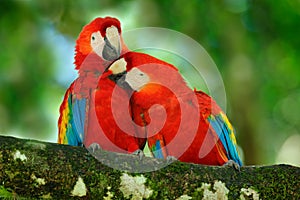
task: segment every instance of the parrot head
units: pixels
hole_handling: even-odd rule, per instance
[[[124,82],[119,84],[121,85],[128,84],[133,91],[137,91],[138,92],[143,89],[143,88],[147,86],[149,87],[152,81],[153,82],[150,77],[147,73],[143,71],[138,68],[134,67],[124,75],[124,79],[123,77]],[[121,80],[122,82],[122,79]]]
[[[127,69],[127,63],[124,58],[120,58],[113,63],[112,64],[107,70],[109,74],[109,78],[125,89],[128,89],[134,91],[138,91],[150,82],[150,78],[147,74],[136,67],[131,68],[128,72]]]
[[[125,89],[129,89],[135,92],[141,92],[142,89],[145,92],[156,91],[154,90],[159,89],[163,86],[171,88],[178,88],[177,86],[185,82],[178,71],[178,69],[172,65],[144,54],[134,52],[125,54],[119,59],[115,61],[109,66],[108,71],[110,71],[110,79],[117,83],[117,84]]]
[[[102,61],[109,63],[119,58],[121,54],[125,53],[128,49],[123,41],[121,34],[121,26],[119,21],[115,18],[108,17],[102,18],[98,17],[84,27],[79,35],[78,39],[76,40],[75,53],[76,51],[75,57],[75,61],[76,69],[80,69],[81,65],[86,57],[89,55],[95,56]]]

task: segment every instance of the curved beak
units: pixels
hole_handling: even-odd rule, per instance
[[[126,80],[126,76],[127,72],[126,71],[116,74],[112,74],[108,76],[109,79],[113,81],[122,88],[126,90],[133,91],[132,87],[130,86]]]
[[[118,30],[115,26],[111,26],[106,29],[106,35],[104,38],[104,42],[105,42],[103,50],[102,55],[105,60],[112,61],[117,59],[118,58],[119,58],[121,51],[120,36]]]
[[[124,72],[120,78],[118,79],[116,83],[122,88],[128,91],[134,91],[132,87],[130,86],[126,80],[126,76],[127,72]]]
[[[124,58],[120,58],[122,59],[117,60],[111,64],[109,68],[107,70],[111,72],[110,76],[109,74],[109,79],[113,81],[119,85],[121,87],[126,90],[132,90],[132,89],[128,83],[126,81],[126,76],[127,72],[126,69],[127,63],[125,59]]]

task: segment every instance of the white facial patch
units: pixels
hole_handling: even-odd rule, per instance
[[[113,46],[118,50],[120,51],[121,47],[120,49],[120,36],[118,30],[115,26],[111,26],[106,29],[106,38],[108,39],[112,46]]]
[[[115,61],[109,68],[109,69],[112,73],[113,74],[118,74],[126,71],[126,67],[127,63],[124,58],[122,58],[120,59]]]
[[[90,40],[91,46],[93,50],[98,56],[102,57],[102,53],[104,46],[105,42],[104,44],[104,39],[101,35],[100,31],[98,31],[93,33],[92,32]]]
[[[150,82],[150,80],[149,76],[145,73],[143,72],[139,69],[135,67],[134,66],[126,75],[125,82],[127,82],[133,90],[138,91],[143,88],[146,84]]]

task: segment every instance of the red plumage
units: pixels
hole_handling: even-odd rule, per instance
[[[128,109],[129,98],[127,92],[114,83],[110,78],[110,72],[106,71],[101,77],[98,83],[97,91],[96,89],[95,94],[95,109],[98,120],[97,124],[100,125],[91,137],[87,138],[86,142],[88,146],[91,142],[89,141],[98,143],[101,147],[107,150],[117,152],[127,152],[131,153],[139,149],[143,149],[144,143],[139,144],[137,139],[135,138],[134,133],[135,133],[134,124],[131,119],[131,115]]]
[[[127,72],[125,80],[134,91],[131,97],[131,107],[134,122],[141,127],[137,133],[137,137],[147,137],[149,147],[154,156],[160,158],[165,158],[172,155],[181,161],[188,162],[211,165],[223,165],[231,159],[241,165],[236,149],[234,136],[232,127],[227,118],[220,108],[212,98],[203,92],[199,91],[194,91],[189,88],[176,68],[172,65],[148,55],[140,53],[128,52],[123,57],[126,61],[126,66]],[[134,82],[141,86],[135,88]],[[147,80],[143,85],[143,80]]]
[[[111,108],[112,102],[118,101],[120,106],[128,97],[124,91],[118,92],[112,100],[112,95],[115,90],[115,83],[109,79],[109,72],[107,71],[103,74],[106,68],[117,58],[128,51],[128,49],[122,39],[120,23],[117,19],[109,17],[104,18],[97,18],[83,28],[76,42],[75,51],[75,67],[78,71],[79,76],[71,85],[67,91],[60,108],[60,115],[58,123],[59,129],[59,143],[74,145],[83,145],[88,147],[93,143],[97,143],[102,149],[120,152],[133,152],[139,149],[139,145],[133,136],[125,134],[117,125]],[[128,128],[131,132],[135,132],[131,123]],[[111,36],[107,36],[108,31],[113,32]]]

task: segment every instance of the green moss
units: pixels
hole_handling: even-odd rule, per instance
[[[142,173],[147,180],[145,186],[154,191],[149,199],[175,199],[183,195],[191,196],[195,199],[201,198],[204,194],[199,189],[202,183],[214,184],[216,180],[223,182],[229,190],[228,199],[239,199],[241,188],[251,188],[258,192],[261,199],[277,198],[290,199],[300,199],[300,191],[299,187],[300,183],[300,169],[296,167],[285,165],[264,166],[256,167],[251,166],[247,167],[242,167],[240,172],[231,168],[206,166],[175,162],[164,168],[168,163],[158,160],[147,158],[140,160],[133,156],[124,155],[105,152],[98,155],[102,162],[100,162],[90,155],[85,148],[75,147],[46,143],[45,149],[35,142],[34,145],[28,144],[26,140],[22,140],[9,137],[0,137],[0,191],[9,198],[22,197],[33,198],[74,199],[77,197],[70,197],[71,192],[74,188],[79,176],[83,179],[88,191],[85,198],[92,199],[98,199],[107,195],[108,190],[116,199],[124,198],[123,193],[119,190],[121,171],[103,164],[106,163],[118,167],[120,163],[126,165],[128,170],[136,169],[138,163],[140,168],[153,169],[156,167],[161,169],[159,170]],[[18,150],[27,157],[26,163],[18,159],[14,160],[12,154]],[[36,180],[34,180],[33,175],[38,178],[45,179],[45,185],[41,184],[37,185]],[[131,176],[142,176],[141,173],[127,173]]]
[[[12,191],[8,191],[8,190],[3,187],[5,186],[0,186],[0,197],[7,198],[13,198],[14,195],[13,195]]]
[[[101,174],[95,174],[92,176],[88,176],[92,178],[90,179],[85,179],[87,183],[88,187],[89,185],[91,195],[96,195],[96,194],[100,196],[105,196],[105,195],[107,191],[107,187],[110,187],[107,177],[103,174],[99,173]]]
[[[200,188],[196,188],[192,194],[192,196],[196,196],[200,198],[204,197],[203,196],[203,190]]]

